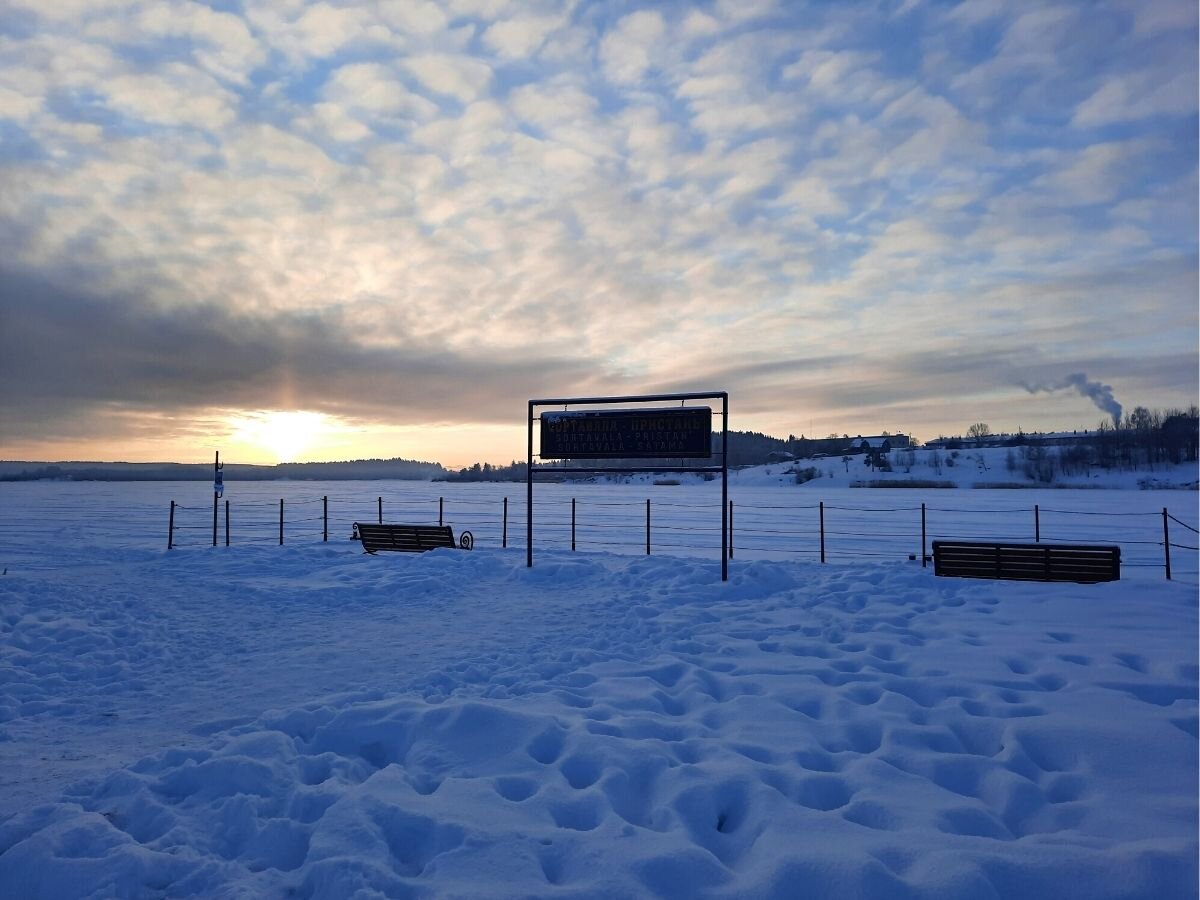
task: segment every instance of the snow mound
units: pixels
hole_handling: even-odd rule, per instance
[[[1135,605],[1125,585],[1034,585],[932,578],[918,567],[742,563],[724,586],[712,561],[639,560],[547,553],[530,572],[516,554],[435,552],[418,558],[356,559],[355,593],[374,590],[400,607],[430,585],[466,611],[471,595],[503,603],[559,604],[581,621],[525,665],[493,667],[464,655],[414,681],[409,689],[368,700],[315,699],[218,732],[201,746],[172,748],[69,791],[59,802],[25,811],[0,824],[0,895],[13,897],[270,896],[290,897],[557,896],[960,898],[1189,896],[1197,883],[1197,728],[1196,607],[1192,588],[1139,583]],[[304,610],[302,581],[280,570],[273,588]],[[268,581],[256,576],[257,597],[285,629],[289,609],[270,603]],[[574,595],[604,595],[605,602],[571,606]]]

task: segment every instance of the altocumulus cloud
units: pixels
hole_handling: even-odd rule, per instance
[[[492,422],[529,395],[610,389],[725,386],[738,395],[745,426],[789,431],[816,417],[832,430],[877,424],[935,431],[989,416],[998,427],[1091,421],[1096,411],[1079,391],[1025,392],[1085,372],[1128,402],[1191,403],[1196,386],[1197,29],[1195,3],[1067,2],[1050,9],[990,3],[554,3],[457,0],[395,4],[131,2],[10,0],[0,12],[0,292],[0,401],[6,441],[89,428],[114,408],[185,415],[218,408],[302,407],[365,421]],[[387,403],[362,393],[366,376],[385,387]]]

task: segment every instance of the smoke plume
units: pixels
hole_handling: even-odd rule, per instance
[[[1120,425],[1122,414],[1122,405],[1114,398],[1111,386],[1095,381],[1090,381],[1084,372],[1071,373],[1059,382],[1037,385],[1022,383],[1022,387],[1030,393],[1051,392],[1073,388],[1082,396],[1089,398],[1097,407],[1111,416],[1115,427]]]

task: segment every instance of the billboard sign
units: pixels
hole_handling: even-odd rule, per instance
[[[589,410],[585,411],[543,411],[540,415],[540,458],[545,459],[706,459],[712,456],[712,410],[707,407],[674,407],[663,409]]]

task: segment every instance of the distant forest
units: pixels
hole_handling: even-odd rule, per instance
[[[783,439],[752,431],[730,431],[729,436],[729,463],[730,467],[760,465],[773,461],[770,454],[790,454],[795,457],[810,456],[813,452],[840,453],[851,445],[848,437],[815,440],[793,436]],[[525,481],[526,463],[513,461],[508,466],[493,466],[487,463],[477,463],[471,467],[437,476],[434,480],[457,482],[500,481]],[[641,458],[604,460],[600,464],[614,468],[653,467],[701,468],[715,464],[709,459]],[[565,460],[558,465],[586,467],[597,465],[595,460]],[[712,445],[715,454],[720,452],[720,435],[713,434]]]
[[[1139,406],[1116,428],[1103,422],[1096,431],[1049,453],[1047,436],[1022,434],[1005,437],[1001,445],[1030,447],[1027,456],[1049,468],[1051,456],[1065,474],[1092,466],[1131,469],[1197,459],[1197,410],[1147,410]],[[332,462],[290,463],[268,466],[227,464],[224,469],[224,481],[309,480],[426,480],[456,482],[525,481],[526,464],[515,460],[506,465],[483,463],[452,471],[437,463],[393,458]],[[213,479],[212,464],[60,462],[0,462],[0,481],[63,480],[98,481],[205,481]],[[783,460],[858,453],[848,435],[815,439],[790,435],[785,439],[750,431],[730,431],[729,436],[729,466],[734,467],[760,465]],[[713,459],[647,459],[605,460],[605,467],[676,467],[682,470],[713,465]],[[957,447],[983,446],[982,432],[978,440],[963,438],[952,441]],[[596,464],[593,460],[565,461],[559,465],[586,467]],[[713,451],[720,450],[720,435],[713,434]],[[986,432],[986,425],[973,426]]]
[[[332,462],[286,463],[270,466],[226,463],[223,470],[225,481],[310,480],[428,480],[444,476],[447,471],[440,464],[396,458]],[[0,481],[63,480],[92,481],[211,481],[214,474],[212,464],[59,462],[55,464],[11,462],[0,464]]]

